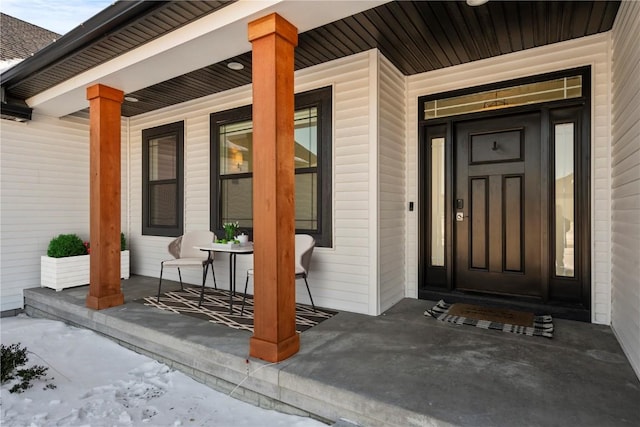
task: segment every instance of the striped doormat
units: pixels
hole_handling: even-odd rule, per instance
[[[243,314],[241,315],[243,293],[237,292],[233,298],[233,313],[229,312],[229,290],[206,288],[205,294],[202,305],[198,307],[200,296],[201,287],[185,287],[184,290],[180,290],[162,293],[158,303],[157,295],[146,297],[135,302],[163,310],[190,316],[227,326],[236,329],[253,332],[253,295],[247,295]],[[302,332],[335,315],[338,312],[316,307],[315,313],[310,305],[296,304],[296,332]]]
[[[457,324],[468,325],[486,329],[492,329],[497,330],[530,336],[553,337],[553,327],[552,316],[548,315],[536,316],[532,313],[496,308],[486,307],[468,304],[449,304],[442,300],[432,308],[425,311],[423,315],[433,317],[441,321]]]

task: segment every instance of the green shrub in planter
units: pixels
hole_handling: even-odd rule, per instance
[[[68,257],[82,255],[86,255],[87,251],[83,241],[75,234],[61,234],[51,240],[48,247],[47,254],[49,257],[56,258]]]
[[[121,232],[121,240],[120,238],[121,246],[121,251],[127,250],[126,249],[126,239],[124,233]]]

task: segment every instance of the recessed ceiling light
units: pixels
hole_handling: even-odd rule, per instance
[[[488,2],[490,0],[466,0],[467,5],[472,6],[479,6],[484,4]]]
[[[124,100],[130,102],[134,102],[134,103],[139,101],[138,98],[131,96],[126,96],[125,95]]]
[[[228,68],[234,70],[240,70],[244,69],[244,65],[240,63],[236,62],[229,62],[227,65]]]

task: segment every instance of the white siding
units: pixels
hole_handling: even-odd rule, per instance
[[[332,149],[333,217],[333,248],[315,248],[309,280],[315,303],[320,306],[372,314],[370,302],[372,285],[375,279],[370,277],[371,254],[370,225],[372,220],[369,209],[372,196],[369,187],[371,177],[369,151],[376,148],[370,126],[370,109],[371,96],[369,92],[370,54],[367,52],[298,71],[295,76],[295,91],[300,92],[327,86],[333,86],[333,145]],[[209,114],[251,104],[251,86],[246,86],[132,118],[130,122],[131,179],[130,208],[131,223],[132,273],[158,277],[161,260],[168,256],[166,246],[172,238],[141,235],[141,175],[142,153],[141,133],[143,129],[183,120],[185,125],[185,231],[196,229],[209,229],[210,182],[209,173]],[[222,254],[215,262],[218,284],[224,287],[228,286],[228,258]],[[242,282],[245,270],[251,265],[251,256],[238,257],[238,284]],[[188,283],[198,284],[202,277],[195,270],[182,277]],[[303,282],[299,281],[297,291],[298,301],[309,302]],[[165,277],[177,280],[177,274],[169,271]]]
[[[22,290],[40,286],[40,256],[45,254],[51,237],[64,233],[76,233],[84,240],[89,240],[89,127],[87,119],[73,118],[58,119],[34,114],[32,122],[20,123],[3,120],[0,124],[1,229],[0,252],[0,283],[2,311],[23,308]],[[125,165],[122,180],[123,192],[127,187],[127,169]],[[123,229],[126,233],[126,206],[123,205]],[[126,160],[126,152],[123,147],[123,160]]]
[[[405,210],[407,205],[405,201],[405,142],[405,78],[383,55],[379,55],[378,100],[378,195],[379,201],[378,226],[378,258],[379,304],[379,312],[383,312],[405,296]]]
[[[592,65],[592,120],[591,124],[592,160],[592,322],[607,324],[610,322],[610,245],[609,241],[610,219],[610,52],[610,34],[606,33],[519,52],[408,77],[407,84],[407,200],[418,200],[418,179],[417,100],[419,96],[560,70],[588,65]],[[407,296],[417,297],[418,245],[417,233],[419,212],[407,212]]]
[[[75,233],[87,241],[89,237],[89,162],[88,123],[81,120],[67,121],[34,115],[32,122],[20,123],[2,120],[1,126],[1,207],[0,288],[2,292],[2,311],[23,307],[22,289],[40,286],[40,256],[45,254],[51,238],[62,233]]]
[[[612,104],[612,230],[612,327],[637,374],[640,376],[640,39],[640,2],[622,2],[613,30],[612,74],[613,78]]]

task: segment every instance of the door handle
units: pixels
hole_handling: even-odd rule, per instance
[[[464,200],[462,199],[456,199],[455,203],[455,207],[456,211],[455,218],[457,222],[461,222],[464,221],[464,217],[465,217],[463,209],[464,209]]]

